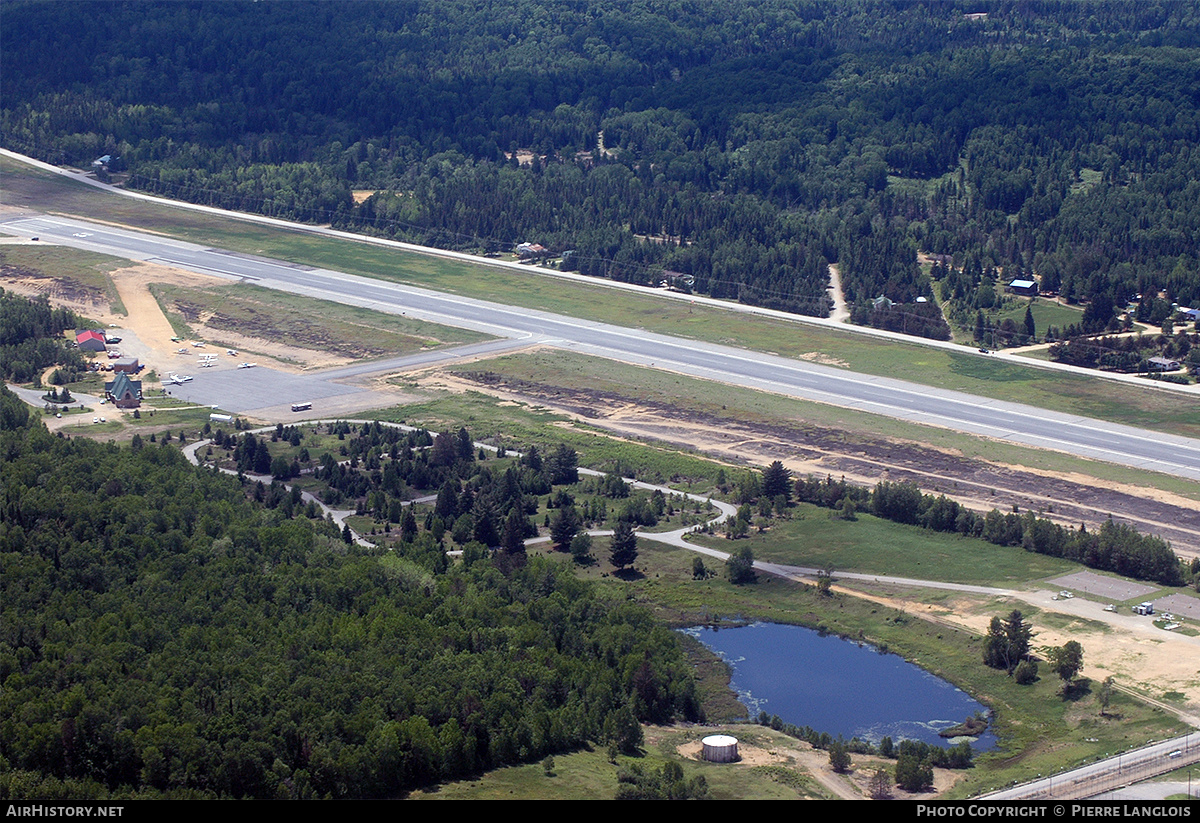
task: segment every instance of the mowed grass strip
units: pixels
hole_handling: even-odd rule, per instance
[[[918,345],[879,340],[867,336],[625,292],[601,286],[572,283],[537,274],[535,269],[518,272],[250,223],[119,197],[3,159],[0,167],[16,201],[31,207],[64,211],[84,217],[125,224],[223,248],[421,286],[445,292],[793,357],[814,356],[835,360],[854,371],[885,376],[901,375],[914,382],[1200,438],[1200,406],[1192,398],[1161,391],[1116,385],[1098,378],[1065,375]]]

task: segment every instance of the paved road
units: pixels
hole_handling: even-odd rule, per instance
[[[440,293],[337,272],[235,253],[64,217],[14,217],[0,223],[0,231],[132,259],[155,262],[300,294],[477,330],[502,338],[557,347],[673,371],[712,380],[865,411],[1200,480],[1200,441],[889,379],[855,373],[796,360]]]
[[[1108,797],[1119,789],[1200,762],[1200,733],[1189,734],[1110,757],[1093,764],[1019,786],[980,796],[986,800],[1080,799]]]

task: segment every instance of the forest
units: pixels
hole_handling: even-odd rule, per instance
[[[68,345],[62,332],[78,328],[82,320],[68,309],[52,307],[47,299],[43,297],[31,300],[0,288],[0,375],[3,379],[21,383],[40,380],[42,371],[53,365],[61,365],[72,373],[85,369],[85,362],[79,350]]]
[[[811,315],[829,314],[827,264],[838,264],[854,321],[937,338],[949,336],[917,251],[949,257],[962,294],[977,292],[987,271],[1008,278],[1031,275],[1067,301],[1120,308],[1150,296],[1185,305],[1200,303],[1195,237],[1200,236],[1200,112],[1195,66],[1200,48],[1200,9],[1189,3],[947,0],[935,3],[781,0],[700,3],[507,0],[480,5],[408,2],[111,3],[88,15],[70,2],[8,2],[0,38],[0,141],[7,147],[56,163],[86,167],[107,155],[96,175],[144,191],[491,255],[524,242],[543,244],[564,269],[656,286],[668,272],[692,275],[696,292]]]
[[[0,391],[0,485],[5,489],[0,530],[0,792],[7,797],[135,798],[390,798],[410,789],[597,743],[624,752],[641,746],[641,723],[701,719],[693,676],[674,635],[645,609],[575,577],[570,564],[543,558],[492,558],[486,548],[453,565],[427,535],[399,542],[392,553],[349,545],[337,528],[275,485],[266,496],[232,476],[188,464],[170,437],[121,446],[53,435],[6,389]],[[450,446],[442,470],[447,484],[469,465]]]

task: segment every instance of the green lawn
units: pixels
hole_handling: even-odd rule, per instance
[[[1061,330],[1070,324],[1077,324],[1082,320],[1083,308],[1063,305],[1051,299],[1040,297],[1029,299],[1017,298],[997,313],[993,322],[997,324],[1011,318],[1023,331],[1026,306],[1031,307],[1035,325],[1035,332],[1039,337],[1043,336],[1049,326],[1054,326]]]
[[[710,536],[695,539],[698,544],[729,552],[744,545],[750,546],[756,559],[790,565],[1001,587],[1015,585],[1079,569],[1078,564],[1027,552],[1018,547],[999,547],[980,539],[934,532],[918,527],[895,524],[861,512],[853,522],[832,518],[832,511],[801,503],[791,510],[791,520],[775,521],[769,531],[736,541]]]

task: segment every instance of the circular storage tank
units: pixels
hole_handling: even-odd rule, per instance
[[[703,753],[703,759],[710,762],[733,762],[738,760],[738,742],[736,738],[726,735],[712,735],[702,739]]]

